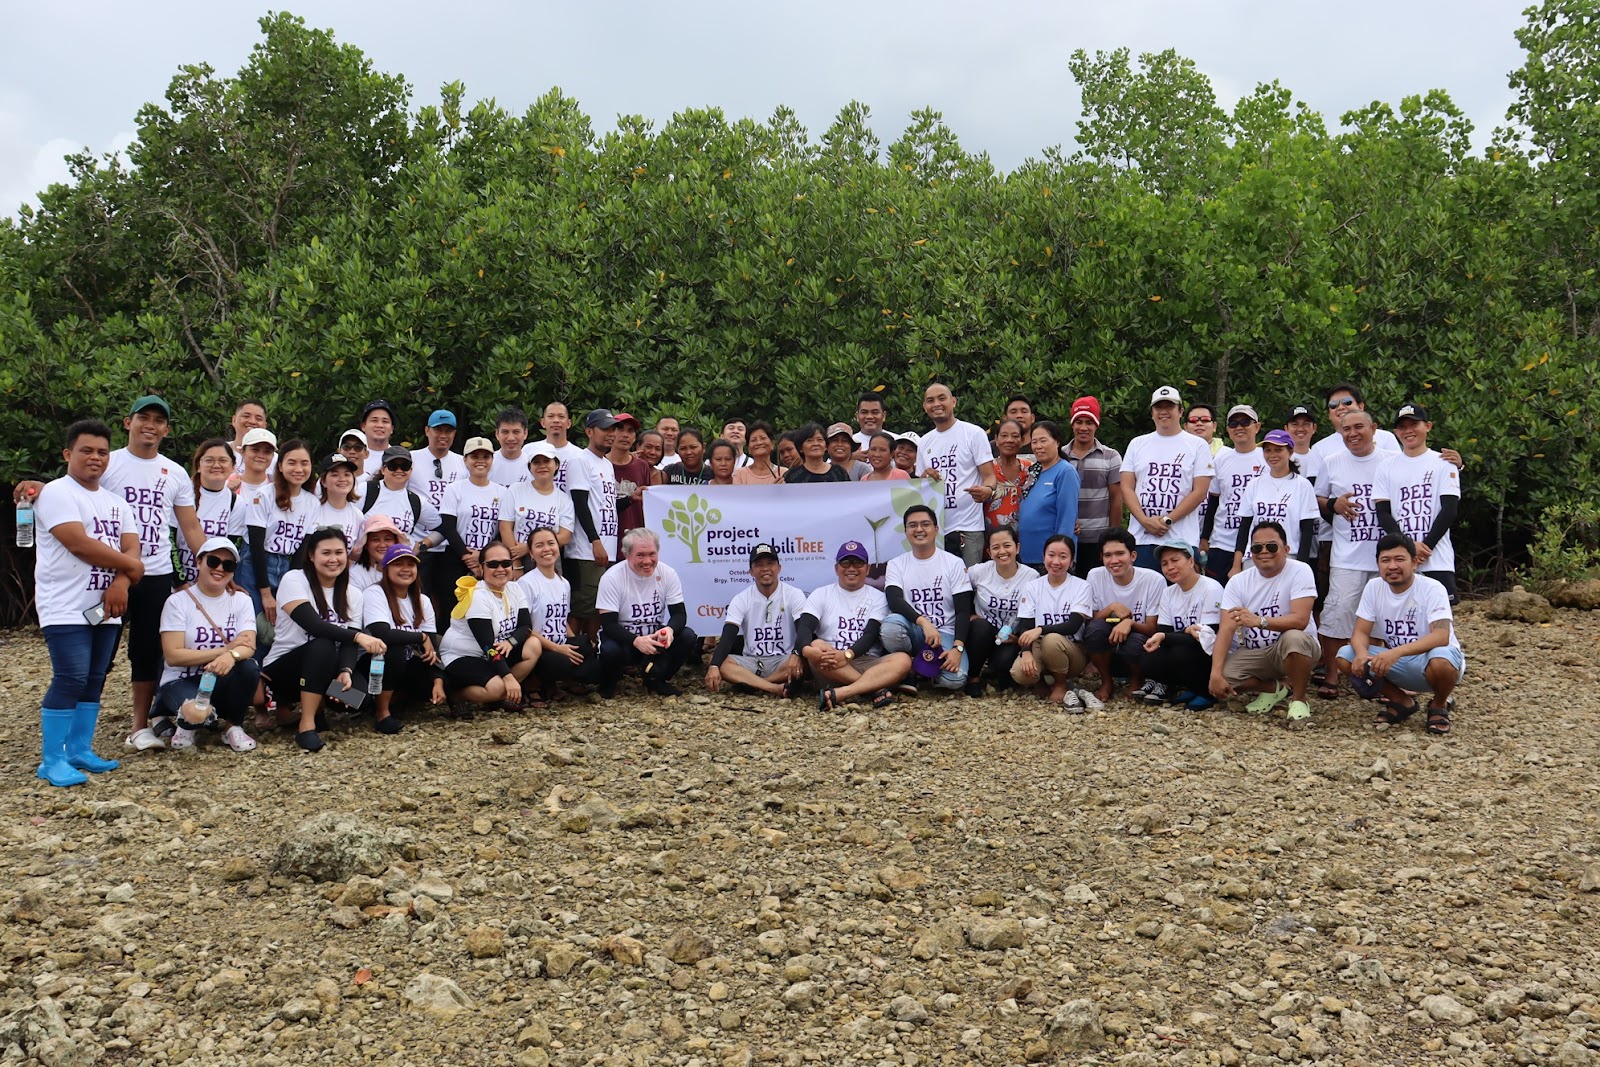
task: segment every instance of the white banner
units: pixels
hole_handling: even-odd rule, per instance
[[[645,525],[661,537],[661,559],[678,573],[684,588],[689,625],[704,637],[720,633],[720,620],[730,600],[749,583],[749,555],[757,543],[770,542],[781,556],[782,580],[806,593],[834,581],[835,553],[844,541],[859,540],[869,552],[869,583],[881,588],[888,560],[910,549],[900,525],[905,508],[922,502],[941,514],[943,502],[942,483],[921,478],[886,482],[810,484],[773,486],[651,486],[644,494]]]

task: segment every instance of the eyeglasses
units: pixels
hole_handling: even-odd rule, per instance
[[[339,451],[343,454],[348,455],[352,453],[364,452],[368,451],[368,447],[360,443],[354,439],[346,439],[346,441],[341,443]]]
[[[1356,402],[1354,398],[1348,397],[1338,400],[1330,400],[1327,405],[1329,410],[1333,411],[1346,406],[1354,405]]]
[[[1228,429],[1248,427],[1255,424],[1255,420],[1245,417],[1238,417],[1228,420],[1227,425]]]
[[[908,532],[922,530],[930,530],[936,528],[936,524],[932,522],[920,522],[906,523],[904,529]]]
[[[1275,555],[1283,546],[1277,543],[1254,543],[1249,546],[1250,555]]]
[[[400,462],[395,462],[384,465],[386,470],[404,473],[409,473],[412,469],[412,463],[402,461]]]
[[[237,567],[237,561],[231,558],[208,554],[202,559],[205,566],[212,569],[219,569],[226,573],[234,573]]]
[[[1210,423],[1215,421],[1214,419],[1208,416],[1192,416],[1187,419],[1188,424],[1193,424]]]
[[[486,569],[509,569],[514,565],[510,559],[498,559],[496,560],[482,562],[482,567]]]

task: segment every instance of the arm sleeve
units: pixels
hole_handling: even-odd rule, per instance
[[[1168,623],[1157,623],[1154,633],[1159,634],[1170,634],[1176,631],[1174,626]]]
[[[971,618],[974,610],[975,594],[972,590],[968,590],[954,595],[955,617],[954,630],[955,640],[965,643],[969,635]]]
[[[668,613],[667,626],[673,633],[675,638],[686,628],[687,622],[686,606],[684,602],[680,601],[668,605]]]
[[[1044,634],[1058,634],[1065,637],[1070,637],[1080,629],[1086,620],[1086,616],[1077,612],[1072,612],[1064,623],[1043,627]]]
[[[871,651],[878,643],[881,626],[881,620],[873,619],[867,623],[861,638],[850,647],[855,656],[862,656]]]
[[[1431,548],[1436,548],[1439,541],[1448,534],[1455,520],[1460,497],[1456,496],[1445,496],[1440,498],[1438,513],[1423,541]]]
[[[616,643],[626,648],[631,647],[634,635],[625,628],[620,622],[619,613],[602,611],[599,615],[600,627],[602,633]]]
[[[1021,634],[1033,628],[1036,624],[1035,619],[1030,617],[1023,617],[1019,616],[1014,625],[1014,633]]]
[[[902,587],[891,585],[884,589],[890,611],[901,616],[914,625],[920,613],[915,610],[906,599]]]
[[[1245,521],[1241,521],[1238,536],[1236,540],[1235,551],[1242,554],[1247,554],[1248,552],[1252,530],[1250,522]]]
[[[717,644],[712,654],[709,665],[713,667],[719,667],[726,658],[730,654],[739,635],[739,628],[732,623],[725,623],[723,627]]]
[[[520,648],[533,633],[532,616],[529,608],[523,607],[518,610],[516,625],[509,639],[514,648]]]
[[[1376,502],[1376,509],[1380,527],[1388,534],[1398,534],[1403,532],[1400,527],[1392,512],[1392,503],[1388,500],[1382,500]]]
[[[269,590],[267,559],[265,548],[265,528],[258,526],[248,526],[247,534],[256,576],[258,590]]]
[[[384,621],[378,621],[369,624],[365,629],[372,636],[391,646],[420,646],[425,636],[424,632],[399,629]]]
[[[574,508],[575,517],[587,541],[591,542],[599,538],[588,503],[589,494],[587,490],[573,489],[570,493]]]
[[[1296,558],[1303,562],[1311,563],[1312,558],[1312,550],[1315,543],[1315,519],[1307,518],[1300,522],[1300,548]]]
[[[339,642],[353,644],[352,639],[356,631],[350,628],[329,622],[321,617],[309,601],[303,601],[290,613],[290,617],[311,637],[323,637]]]
[[[475,641],[487,652],[495,644],[494,633],[494,624],[489,619],[469,618],[466,621]],[[510,673],[510,668],[503,657],[488,657],[486,654],[486,658],[497,675],[503,677]]]
[[[455,515],[441,514],[439,529],[449,544],[451,551],[459,556],[469,550],[458,530],[457,518]]]
[[[815,615],[808,613],[802,613],[796,620],[795,624],[796,644],[797,649],[804,649],[817,638],[818,619]]]
[[[1218,494],[1209,494],[1208,501],[1202,525],[1201,536],[1202,540],[1209,540],[1213,534],[1217,514],[1220,509],[1220,498]]]

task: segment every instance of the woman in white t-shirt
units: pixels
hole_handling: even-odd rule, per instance
[[[34,504],[38,551],[34,570],[36,611],[51,661],[52,676],[41,706],[42,759],[36,775],[58,787],[87,782],[85,771],[101,772],[115,769],[119,763],[96,756],[90,746],[99,715],[101,690],[118,640],[120,615],[126,610],[128,588],[145,574],[137,522],[122,498],[98,484],[110,460],[110,429],[96,420],[82,420],[67,428],[65,451],[66,475],[42,487]]]
[[[453,481],[444,489],[439,507],[441,532],[450,546],[442,552],[433,555],[432,566],[448,568],[447,582],[442,577],[443,587],[453,587],[455,579],[469,573],[481,579],[482,571],[478,561],[479,551],[498,536],[500,502],[510,494],[505,487],[490,480],[490,475],[495,451],[488,439],[479,437],[467,440],[463,460],[468,472],[468,478]]]
[[[518,484],[500,498],[499,539],[511,548],[514,558],[525,572],[530,571],[529,540],[536,529],[543,526],[554,530],[560,547],[564,548],[571,539],[576,525],[572,500],[556,484],[556,474],[560,464],[560,454],[547,442],[539,442],[527,449],[531,481]]]
[[[408,543],[390,516],[379,512],[374,512],[365,516],[362,537],[349,565],[350,585],[353,594],[364,594],[366,589],[378,583],[382,576],[382,561],[388,549],[393,545]]]
[[[484,574],[482,582],[469,577],[458,579],[455,590],[456,604],[440,644],[447,686],[457,698],[484,706],[497,705],[518,712],[523,706],[522,682],[533,671],[543,648],[535,635],[523,590],[510,580],[513,566],[509,547],[496,540],[479,552],[479,562]]]
[[[1268,469],[1267,473],[1253,479],[1245,490],[1236,514],[1239,526],[1230,578],[1240,573],[1248,559],[1251,532],[1259,522],[1279,522],[1287,532],[1288,553],[1302,562],[1310,563],[1314,546],[1316,520],[1319,514],[1315,489],[1301,473],[1298,462],[1294,457],[1294,440],[1286,430],[1276,428],[1265,435],[1261,447]]]
[[[336,526],[344,532],[348,551],[354,553],[364,534],[364,517],[357,495],[357,481],[358,467],[355,461],[341,453],[334,453],[323,460],[319,490],[320,505],[315,526]]]
[[[227,485],[235,460],[231,447],[223,438],[212,438],[203,442],[195,451],[191,465],[196,504],[196,516],[207,539],[215,537],[240,538],[245,534],[245,508]],[[178,580],[190,584],[196,580],[195,558],[184,538],[178,536]],[[169,515],[169,527],[178,530],[178,521],[175,512]]]
[[[250,499],[246,516],[247,531],[261,608],[268,621],[276,626],[278,610],[277,587],[293,565],[293,558],[311,529],[315,528],[320,503],[314,494],[305,488],[312,475],[312,455],[306,442],[297,439],[287,442],[282,448],[271,488],[258,492]]]
[[[243,473],[234,473],[228,480],[228,487],[235,495],[237,501],[236,510],[247,514],[249,502],[272,491],[272,469],[276,461],[277,445],[275,434],[263,427],[256,427],[247,431],[241,443],[240,458]],[[262,612],[259,587],[256,577],[256,564],[252,556],[247,531],[241,534],[241,551],[238,569],[235,574],[235,583],[249,595],[258,614]]]
[[[416,552],[409,545],[393,544],[383,554],[380,580],[362,593],[364,629],[386,645],[382,686],[374,705],[375,727],[380,733],[395,734],[401,730],[401,720],[391,707],[395,693],[419,696],[426,692],[429,704],[442,705],[446,698],[440,659],[434,647],[432,636],[437,630],[432,602],[422,595],[418,574],[420,563]],[[373,670],[369,661],[369,678]]]
[[[342,688],[348,689],[361,654],[385,654],[386,643],[362,631],[362,599],[350,594],[347,552],[342,532],[331,528],[312,531],[303,542],[303,567],[289,571],[280,584],[281,607],[273,644],[262,667],[263,682],[286,702],[278,711],[281,723],[292,720],[286,706],[289,694],[298,690],[299,708],[296,743],[306,751],[318,751],[324,746],[317,729],[317,714],[331,684],[337,680]]]
[[[969,660],[969,668],[966,692],[969,696],[982,696],[988,683],[993,683],[998,692],[1011,687],[1010,670],[1020,652],[1015,633],[1021,589],[1039,576],[1039,572],[1018,562],[1018,537],[1013,525],[989,528],[985,544],[989,559],[968,569],[974,593],[974,612],[969,627],[966,644]]]
[[[152,713],[169,718],[175,724],[169,746],[175,751],[194,747],[197,731],[179,712],[185,703],[195,699],[204,675],[213,675],[215,687],[209,698],[217,716],[229,724],[222,738],[234,752],[251,752],[257,744],[242,727],[258,686],[260,666],[254,658],[256,643],[256,615],[249,597],[233,583],[239,553],[236,545],[226,537],[213,535],[201,546],[196,563],[196,577],[188,588],[174,593],[163,606],[160,627],[164,666]]]
[[[1072,687],[1069,683],[1087,668],[1088,658],[1078,639],[1084,624],[1093,614],[1092,595],[1088,582],[1072,574],[1073,542],[1067,534],[1054,534],[1045,541],[1043,552],[1044,575],[1024,585],[1018,600],[1017,642],[1021,650],[1012,668],[1011,677],[1018,685],[1042,685],[1045,674],[1053,678],[1047,699],[1073,714],[1102,709],[1103,703],[1089,691]]]
[[[573,635],[570,623],[571,591],[569,582],[559,571],[560,549],[557,532],[549,527],[539,527],[529,537],[532,568],[516,583],[522,590],[528,606],[535,637],[543,648],[535,669],[540,685],[538,700],[528,702],[536,707],[557,699],[556,685],[574,679],[581,685],[593,682],[597,662],[587,637]]]

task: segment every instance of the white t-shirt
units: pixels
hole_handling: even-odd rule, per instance
[[[1301,475],[1311,482],[1315,493],[1320,497],[1326,495],[1327,477],[1325,459],[1310,450],[1303,454],[1296,452],[1293,457],[1299,465]],[[1331,540],[1332,534],[1330,524],[1320,515],[1320,507],[1316,522],[1316,539],[1319,543]]]
[[[256,614],[250,597],[242,592],[225,592],[215,597],[206,596],[197,588],[192,587],[173,594],[164,605],[160,621],[160,633],[182,632],[185,636],[183,648],[190,650],[219,650],[229,645],[241,632],[256,632]],[[159,684],[164,685],[172,681],[202,674],[203,665],[177,667],[165,664]]]
[[[1135,622],[1142,622],[1156,614],[1167,584],[1163,576],[1158,572],[1143,568],[1132,567],[1127,585],[1118,585],[1105,566],[1091,569],[1086,579],[1090,589],[1093,608],[1097,612],[1114,603],[1122,603],[1127,606]]]
[[[499,450],[494,453],[489,477],[492,482],[509,488],[531,481],[532,476],[529,467],[529,454],[525,448],[517,458],[508,458]]]
[[[911,552],[902,553],[888,563],[885,585],[899,587],[910,605],[939,630],[952,629],[955,622],[955,595],[972,590],[971,581],[961,558],[937,548],[927,560],[919,559]]]
[[[1333,500],[1348,493],[1360,509],[1354,520],[1348,520],[1335,511],[1332,521],[1332,551],[1330,565],[1337,568],[1368,571],[1376,571],[1375,548],[1384,533],[1378,523],[1373,491],[1379,468],[1396,453],[1376,449],[1364,458],[1342,449],[1326,459],[1325,482],[1318,494]]]
[[[378,583],[381,579],[382,575],[379,569],[352,562],[348,568],[349,578],[349,587],[352,597],[363,593],[368,588]]]
[[[738,628],[744,641],[743,655],[761,658],[786,656],[796,650],[795,621],[806,611],[807,598],[797,587],[780,582],[771,597],[764,596],[753,582],[734,597],[723,617],[724,624],[731,624]]]
[[[301,601],[309,602],[315,611],[316,601],[304,572],[298,569],[291,569],[283,578],[277,592],[279,607],[273,643],[263,664],[267,666],[308,642],[310,637],[290,616],[286,606]],[[339,625],[359,629],[363,624],[363,594],[347,589],[349,617],[339,617],[333,589],[323,589],[323,595],[328,609],[322,614],[325,621]]]
[[[407,487],[420,496],[425,505],[431,505],[435,512],[439,512],[445,490],[452,482],[469,478],[462,455],[449,451],[442,457],[435,457],[427,448],[412,451],[413,466]],[[443,552],[447,545],[442,542],[428,550],[432,552]]]
[[[1216,633],[1213,627],[1220,623],[1220,611],[1223,588],[1221,584],[1207,575],[1200,575],[1192,588],[1186,592],[1177,584],[1168,585],[1158,605],[1157,614],[1158,622],[1170,626],[1176,631],[1184,631],[1193,626],[1199,626],[1201,630],[1198,640],[1204,652],[1210,656],[1215,646]]]
[[[1039,572],[1031,567],[1019,564],[1015,573],[1009,580],[1000,575],[993,560],[977,564],[969,570],[969,579],[975,594],[974,605],[976,612],[998,629],[1017,620],[1020,594],[1024,586],[1039,577]]]
[[[364,480],[381,479],[381,473],[384,447],[380,447],[374,442],[369,442],[369,452],[363,465],[363,469],[360,473]]]
[[[584,489],[582,474],[577,474],[577,484],[573,483],[575,466],[588,451],[569,441],[561,446],[552,446],[558,454],[559,461],[554,476],[554,481],[558,489],[570,495],[573,488]],[[662,462],[669,462],[676,457],[669,457]]]
[[[1446,588],[1434,579],[1418,572],[1407,590],[1397,595],[1382,578],[1370,579],[1364,588],[1357,610],[1357,617],[1372,623],[1372,638],[1388,648],[1394,648],[1421,639],[1436,621],[1446,620],[1451,622],[1449,647],[1459,650],[1460,646],[1453,624],[1453,613]]]
[[[1122,472],[1135,474],[1134,492],[1145,514],[1155,519],[1167,515],[1191,492],[1197,478],[1214,476],[1214,463],[1209,444],[1197,436],[1180,431],[1166,436],[1153,432],[1135,438],[1124,453]],[[1194,545],[1198,543],[1202,510],[1197,508],[1174,523],[1169,532],[1159,535],[1151,534],[1130,515],[1129,528],[1139,545],[1155,544],[1172,538]]]
[[[1441,498],[1461,495],[1460,471],[1442,459],[1437,451],[1428,449],[1416,458],[1401,454],[1391,457],[1378,468],[1373,487],[1373,501],[1390,500],[1392,515],[1403,531],[1419,544],[1423,542],[1438,515]],[[1451,535],[1447,532],[1439,541],[1430,558],[1418,568],[1425,573],[1454,572],[1455,564]]]
[[[201,488],[196,505],[197,517],[206,539],[216,536],[238,538],[245,534],[245,507],[230,490],[224,489],[212,491]],[[176,538],[179,556],[178,578],[186,583],[194,581],[197,573],[193,555],[180,533]],[[177,515],[173,514],[168,518],[169,528],[177,529]]]
[[[943,480],[945,504],[940,526],[942,533],[983,531],[984,525],[984,506],[965,491],[981,483],[979,469],[983,463],[993,463],[994,455],[991,443],[981,428],[971,423],[958,420],[946,430],[935,429],[923,434],[919,443],[915,467],[917,476],[931,468],[939,472]]]
[[[535,631],[546,640],[556,644],[565,643],[568,636],[568,625],[571,603],[570,582],[558,571],[547,579],[536,567],[516,582],[522,590],[529,609]]]
[[[513,523],[513,535],[517,543],[527,543],[535,528],[548,527],[559,532],[564,529],[576,535],[577,528],[574,509],[570,496],[558,489],[554,489],[548,494],[541,494],[531,481],[513,486],[508,494],[501,494],[497,521]]]
[[[290,498],[289,509],[280,509],[277,505],[275,489],[268,487],[252,496],[247,505],[245,521],[247,526],[262,528],[264,532],[264,549],[268,554],[291,555],[298,550],[307,533],[315,529],[321,505],[314,494],[304,488]],[[258,579],[264,579],[266,575],[264,563],[257,563]]]
[[[460,658],[483,658],[484,651],[472,634],[469,622],[474,619],[488,620],[493,626],[495,642],[509,639],[516,628],[519,612],[528,606],[523,590],[515,582],[506,584],[501,597],[496,595],[481,581],[476,587],[464,618],[452,618],[440,642],[438,652],[445,666]]]
[[[1019,618],[1032,619],[1036,626],[1044,627],[1065,624],[1071,614],[1079,614],[1087,618],[1093,616],[1093,596],[1087,581],[1069,574],[1059,586],[1051,586],[1048,575],[1042,575],[1024,586],[1019,600],[1018,611]]]
[[[173,568],[169,544],[169,517],[176,506],[194,506],[196,502],[192,482],[181,466],[160,455],[148,460],[137,457],[126,447],[111,453],[108,465],[100,481],[101,488],[121,496],[128,507],[130,522],[140,537],[142,562],[147,576],[170,574]]]
[[[599,540],[609,548],[617,544],[618,527],[615,468],[608,458],[580,449],[580,457],[574,460],[569,475],[568,492],[586,490],[590,517]],[[582,529],[581,524],[577,524],[571,539],[563,550],[567,557],[579,560],[594,560],[594,553],[591,541]],[[560,469],[568,470],[565,460]]]
[[[504,487],[493,482],[480,487],[465,478],[451,483],[445,489],[439,511],[442,515],[455,516],[458,532],[469,549],[478,550],[498,538],[498,525],[502,499],[509,495]]]
[[[870,622],[877,621],[881,624],[888,614],[887,598],[883,592],[867,585],[853,592],[847,592],[835,582],[818,588],[807,597],[802,614],[809,615],[817,620],[816,636],[840,650],[849,649],[862,638]]]
[[[364,536],[363,530],[365,517],[357,503],[347,503],[343,508],[337,508],[327,502],[321,502],[318,508],[314,528],[333,526],[341,529],[344,533],[347,550],[353,553]]]
[[[407,489],[392,490],[380,482],[378,491],[371,508],[365,514],[382,514],[391,518],[399,531],[413,544],[420,542],[424,537],[438,530],[440,521],[438,511],[426,498],[419,494],[420,508],[420,521],[415,517],[409,493],[415,491]]]
[[[386,623],[395,629],[416,632],[435,633],[437,629],[435,613],[431,600],[425,595],[421,595],[421,620],[416,617],[409,597],[397,597],[396,602],[400,617],[396,618],[390,608],[387,595],[381,584],[371,584],[361,593],[364,626],[370,626],[375,623]],[[405,653],[405,658],[421,655],[421,647],[416,645],[394,646]],[[386,655],[386,660],[392,660],[394,656],[392,651]]]
[[[596,611],[601,612],[616,612],[621,625],[635,636],[647,636],[667,625],[669,605],[684,603],[684,593],[679,577],[671,567],[665,564],[658,564],[652,575],[640,576],[625,562],[608,568],[601,578],[596,596]]]
[[[1259,569],[1246,569],[1229,581],[1223,592],[1222,611],[1240,607],[1263,618],[1281,617],[1290,613],[1293,599],[1315,598],[1317,594],[1314,572],[1308,564],[1290,558],[1281,571],[1270,579],[1263,577]],[[1235,648],[1264,649],[1276,644],[1282,638],[1282,631],[1240,627],[1235,632]],[[1316,623],[1312,618],[1304,630],[1312,638],[1317,638]]]
[[[91,539],[122,552],[121,534],[137,532],[131,521],[131,510],[119,494],[103,488],[90,491],[69,476],[45,484],[35,503],[37,550],[34,579],[36,608],[41,626],[88,624],[82,612],[100,604],[117,571],[91,565],[76,557],[51,532],[54,527],[69,523],[80,524]]]
[[[1252,527],[1258,522],[1275,521],[1284,526],[1288,554],[1293,558],[1300,550],[1300,525],[1303,520],[1316,518],[1318,511],[1315,489],[1304,477],[1292,474],[1284,478],[1275,478],[1269,474],[1252,480],[1238,508],[1241,522],[1248,521]],[[1236,526],[1233,540],[1227,547],[1236,548],[1238,528]],[[1245,567],[1254,566],[1247,551]]]
[[[1261,447],[1244,454],[1226,446],[1214,456],[1214,475],[1210,490],[1218,499],[1211,543],[1231,551],[1236,542],[1239,525],[1239,510],[1245,491],[1253,480],[1267,474],[1268,467]]]

